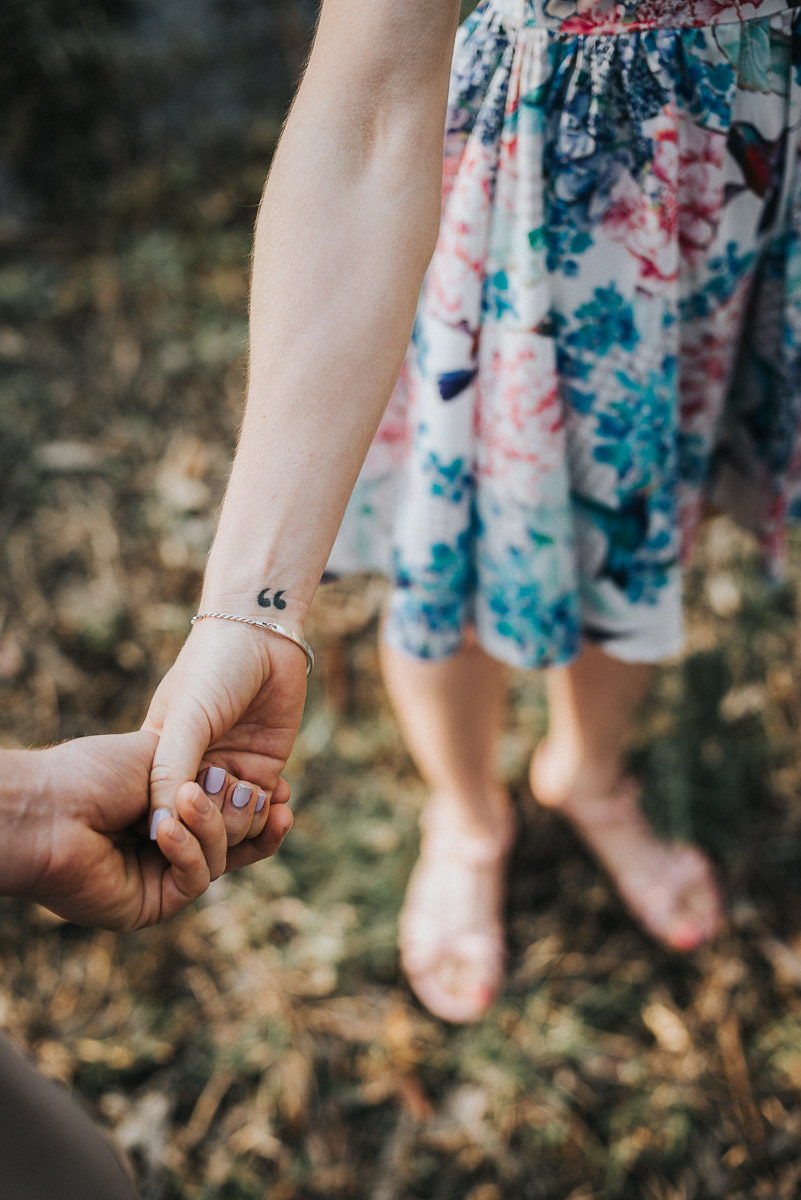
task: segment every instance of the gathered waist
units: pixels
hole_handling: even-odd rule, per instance
[[[801,5],[801,0],[669,0],[487,0],[489,9],[496,13],[510,32],[532,27],[541,28],[564,35],[624,33],[656,28],[699,27],[764,18]]]

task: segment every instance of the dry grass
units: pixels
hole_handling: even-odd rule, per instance
[[[797,655],[791,590],[766,596],[743,565],[732,571],[739,543],[718,527],[705,545],[705,566],[693,585],[740,608],[736,616],[696,611],[688,657],[665,673],[640,733],[638,756],[650,768],[649,801],[682,830],[689,816],[722,864],[733,920],[718,945],[687,961],[658,952],[633,926],[569,833],[529,807],[522,782],[527,750],[543,720],[539,684],[521,676],[502,752],[525,820],[509,901],[511,968],[507,991],[488,1020],[471,1030],[448,1029],[419,1010],[398,975],[394,920],[414,852],[416,811],[422,798],[378,686],[372,616],[378,596],[330,597],[315,618],[327,668],[316,684],[293,764],[297,824],[279,859],[213,888],[203,904],[167,927],[124,938],[75,929],[25,905],[6,904],[0,920],[2,1021],[51,1074],[72,1082],[111,1127],[132,1161],[146,1197],[325,1197],[589,1200],[594,1197],[795,1197],[801,1172],[801,919],[798,871]],[[41,664],[29,647],[22,677],[5,686],[15,712],[23,713],[58,651],[80,673],[82,663],[56,631]],[[90,702],[77,705],[52,681],[64,719],[100,728],[89,663],[84,672]]]

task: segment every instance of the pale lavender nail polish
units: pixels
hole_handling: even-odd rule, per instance
[[[203,784],[204,791],[209,795],[217,795],[223,787],[226,777],[226,772],[221,768],[216,766],[212,766],[207,769]]]
[[[149,835],[151,840],[156,840],[156,835],[158,827],[164,819],[172,817],[172,813],[168,810],[164,808],[158,808],[153,812],[150,824]]]
[[[251,799],[253,788],[243,783],[238,783],[235,788],[232,797],[232,803],[235,808],[241,809],[246,807]]]
[[[262,811],[265,805],[267,797],[266,793],[259,791],[257,794],[257,799],[255,807],[255,812],[258,813]]]

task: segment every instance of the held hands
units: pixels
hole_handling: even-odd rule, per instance
[[[306,689],[305,656],[295,645],[250,627],[208,622],[196,627],[154,696],[144,729],[137,733],[78,739],[44,751],[6,751],[0,789],[0,827],[7,841],[0,860],[0,894],[24,896],[76,923],[129,931],[154,924],[180,912],[222,874],[273,855],[291,826],[288,785],[280,777],[300,725]],[[148,814],[148,786],[153,815]]]
[[[272,807],[264,805],[260,831],[237,862],[226,860],[224,819],[217,806],[196,783],[186,783],[176,791],[174,808],[180,820],[163,819],[157,829],[157,846],[147,840],[144,821],[139,835],[130,828],[147,816],[148,783],[157,743],[156,735],[143,731],[131,734],[84,738],[41,751],[6,752],[4,790],[0,800],[6,845],[0,872],[0,893],[33,899],[73,922],[126,931],[157,923],[178,913],[206,889],[210,880],[244,862],[254,862],[275,852],[293,820],[285,804],[288,788],[278,789]]]
[[[187,781],[199,778],[221,807],[227,833],[229,867],[240,867],[263,857],[263,838],[270,806],[288,798],[288,786],[280,778],[300,726],[306,691],[306,663],[302,650],[282,638],[247,625],[217,620],[206,620],[195,625],[175,663],[155,692],[144,728],[159,735],[150,781],[151,808],[174,813]],[[261,795],[266,795],[266,804],[257,812]]]

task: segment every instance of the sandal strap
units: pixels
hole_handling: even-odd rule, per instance
[[[494,926],[491,931],[459,934],[444,952],[441,941],[433,930],[416,915],[412,918],[402,913],[401,924],[401,958],[404,969],[410,974],[432,971],[449,958],[465,967],[474,967],[476,973],[496,980],[502,974],[506,957],[504,931],[500,925]]]
[[[432,853],[439,857],[457,859],[462,862],[477,865],[493,865],[508,854],[514,841],[516,833],[516,824],[510,814],[507,824],[496,834],[479,834],[460,826],[444,805],[432,799],[420,817],[422,840],[421,852],[425,854]]]

